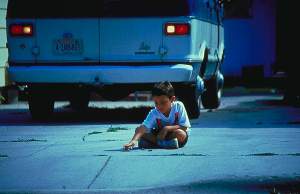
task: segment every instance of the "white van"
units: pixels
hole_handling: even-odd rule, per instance
[[[175,87],[175,93],[184,103],[191,118],[199,117],[201,100],[204,108],[216,108],[220,105],[221,91],[223,84],[223,77],[220,71],[220,66],[224,56],[224,32],[222,24],[223,6],[216,0],[98,0],[75,1],[63,0],[45,0],[41,1],[29,0],[9,0],[8,4],[7,19],[9,59],[9,73],[11,80],[20,85],[27,85],[29,89],[29,107],[33,118],[46,118],[53,112],[54,100],[62,96],[67,97],[74,109],[82,110],[88,106],[90,91],[97,91],[105,98],[109,100],[119,100],[138,90],[149,90],[156,83],[162,81],[170,81]]]

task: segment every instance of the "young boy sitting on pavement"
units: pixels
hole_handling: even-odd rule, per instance
[[[124,149],[127,150],[131,149],[138,143],[139,148],[155,148],[176,149],[182,147],[187,143],[188,139],[188,135],[187,130],[191,127],[188,116],[183,103],[176,100],[174,89],[170,82],[165,81],[160,83],[156,84],[152,90],[152,98],[155,103],[155,107],[149,112],[146,118],[140,126],[136,128],[135,133],[130,142],[124,145]]]

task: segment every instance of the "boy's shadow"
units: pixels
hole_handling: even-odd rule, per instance
[[[111,149],[103,150],[106,152],[128,152],[138,150],[145,150],[143,148],[135,147],[129,150],[125,150],[124,148]]]

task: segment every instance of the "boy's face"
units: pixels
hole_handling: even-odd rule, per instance
[[[173,96],[169,98],[169,97],[165,95],[160,95],[162,96],[153,96],[153,100],[157,109],[162,113],[169,113],[169,112],[171,109],[171,105],[174,100],[175,100],[175,96]]]

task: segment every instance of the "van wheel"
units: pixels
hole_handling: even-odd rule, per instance
[[[284,93],[283,102],[284,102],[289,105],[293,105],[298,106],[300,105],[300,96],[298,96],[295,92],[291,91],[285,91]]]
[[[101,96],[107,100],[112,101],[118,101],[125,98],[129,96],[130,93],[127,93],[119,94],[104,92],[106,93],[101,93]]]
[[[72,94],[74,95],[70,97],[70,105],[73,110],[78,111],[85,111],[87,110],[90,98],[90,93],[88,91],[84,90],[78,90],[80,91],[76,91],[76,93]]]
[[[199,94],[196,90],[196,87],[193,85],[189,85],[188,87],[179,89],[178,93],[177,95],[180,101],[182,101],[185,106],[186,110],[188,114],[189,118],[198,118],[200,115],[201,102],[201,98]]]
[[[219,107],[221,102],[222,90],[223,85],[218,83],[221,81],[219,81],[217,76],[215,76],[206,81],[205,79],[205,90],[201,96],[202,104],[205,109],[215,109]]]
[[[128,88],[119,86],[104,86],[104,88],[100,91],[100,95],[107,100],[113,101],[117,101],[122,99],[128,97],[131,92],[132,94],[132,91]]]
[[[52,114],[54,110],[54,99],[52,98],[51,97],[48,92],[37,89],[39,90],[32,88],[28,90],[29,94],[28,99],[29,108],[31,115],[34,120],[41,120],[41,121],[49,119]]]

